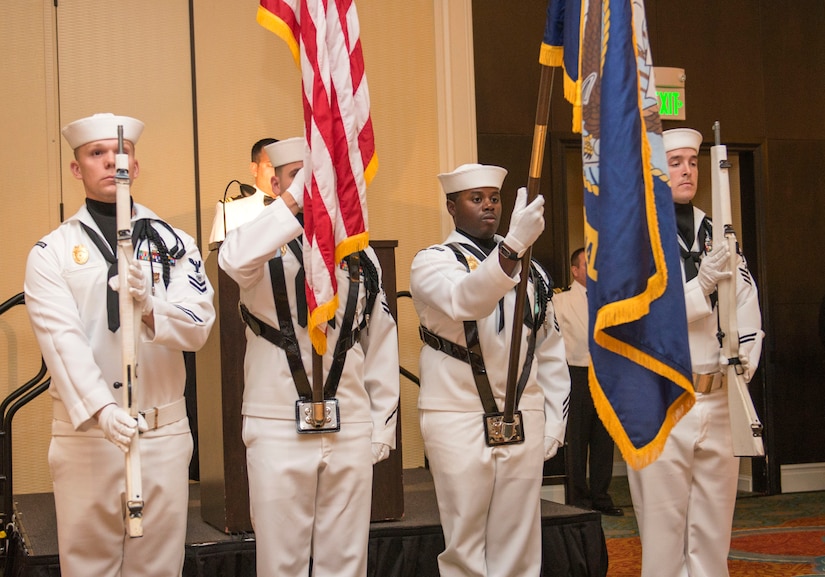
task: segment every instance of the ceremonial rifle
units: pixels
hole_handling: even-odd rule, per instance
[[[730,277],[719,280],[717,309],[719,321],[719,333],[723,355],[728,364],[723,368],[727,381],[727,389],[734,456],[765,456],[762,438],[762,425],[755,410],[744,376],[744,370],[740,362],[738,325],[737,318],[736,281],[738,273],[738,245],[731,217],[730,192],[728,170],[731,166],[727,158],[726,146],[720,144],[720,125],[718,121],[713,124],[715,146],[711,147],[713,229],[713,245],[718,246],[725,242],[729,248],[729,261],[726,268],[731,272]]]
[[[531,262],[531,247],[528,247],[521,260],[521,278],[516,290],[516,294],[505,397],[504,411],[500,418],[499,442],[493,442],[489,430],[497,430],[498,423],[487,423],[489,444],[505,444],[524,441],[523,429],[516,413],[516,394],[519,372],[519,364],[523,318],[526,301]],[[527,187],[527,204],[531,203],[538,195],[546,140],[547,128],[555,67],[542,65],[540,80],[531,157]],[[537,331],[539,327],[531,329]]]
[[[132,210],[130,192],[129,157],[123,150],[123,125],[118,125],[118,152],[116,156],[116,218],[118,258],[119,306],[121,339],[123,407],[137,422],[139,409],[137,397],[136,350],[136,332],[141,320],[140,311],[128,289],[129,266],[133,258],[134,249],[132,241],[131,220]],[[128,513],[127,528],[130,537],[143,537],[142,517],[144,503],[142,493],[141,469],[138,432],[132,437],[130,446],[125,456],[126,472],[126,504]]]

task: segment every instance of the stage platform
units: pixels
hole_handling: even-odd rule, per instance
[[[444,542],[430,473],[423,469],[408,469],[404,471],[404,520],[375,523],[371,526],[369,546],[369,577],[438,577],[436,556],[443,550]],[[604,577],[607,573],[607,554],[600,513],[542,500],[543,577]],[[193,482],[190,487],[189,523],[183,576],[188,577],[255,577],[255,534],[228,535],[203,522],[200,512],[200,486]],[[53,494],[16,495],[17,533],[13,533],[2,577],[59,577],[57,541]]]

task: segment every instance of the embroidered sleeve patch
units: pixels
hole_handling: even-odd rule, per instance
[[[188,259],[194,268],[194,272],[189,274],[188,277],[190,285],[197,291],[202,294],[206,292],[207,286],[207,282],[201,270],[202,266],[202,261],[190,258]]]

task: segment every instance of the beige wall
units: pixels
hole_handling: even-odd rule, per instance
[[[188,4],[187,0],[148,0],[130,3],[101,3],[90,0],[63,1],[56,10],[51,1],[10,0],[0,23],[0,50],[7,55],[0,63],[0,75],[9,89],[0,92],[0,182],[5,200],[0,216],[4,245],[1,255],[0,302],[22,291],[26,255],[33,243],[60,223],[61,204],[67,217],[81,205],[84,193],[65,170],[72,155],[59,135],[59,127],[79,117],[105,110],[144,119],[147,127],[137,148],[142,173],[133,188],[134,197],[206,244],[216,203],[232,178],[250,183],[248,151],[255,140],[267,136],[282,138],[301,134],[300,75],[282,41],[255,23],[256,0],[194,1],[195,91],[192,87]],[[398,290],[407,290],[410,261],[418,249],[440,240],[445,227],[443,201],[434,174],[475,157],[470,41],[469,0],[412,0],[405,2],[362,0],[358,5],[379,159],[379,170],[368,194],[371,239],[397,239]],[[46,462],[51,406],[45,395],[15,416],[14,476],[16,493],[49,491],[51,487]],[[0,395],[15,389],[36,372],[40,356],[22,306],[0,317]],[[404,381],[402,415],[405,468],[424,463],[415,410],[416,387]],[[409,299],[398,304],[402,365],[417,373],[417,321]],[[457,39],[457,57],[449,47]]]

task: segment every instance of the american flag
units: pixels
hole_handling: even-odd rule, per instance
[[[366,190],[377,169],[373,129],[357,11],[353,0],[261,0],[256,21],[286,41],[302,74],[303,103],[307,149],[304,164],[305,183],[304,196],[304,265],[306,274],[310,337],[317,353],[322,354],[326,351],[326,326],[338,307],[337,283],[334,272],[343,257],[365,248],[369,242]]]

